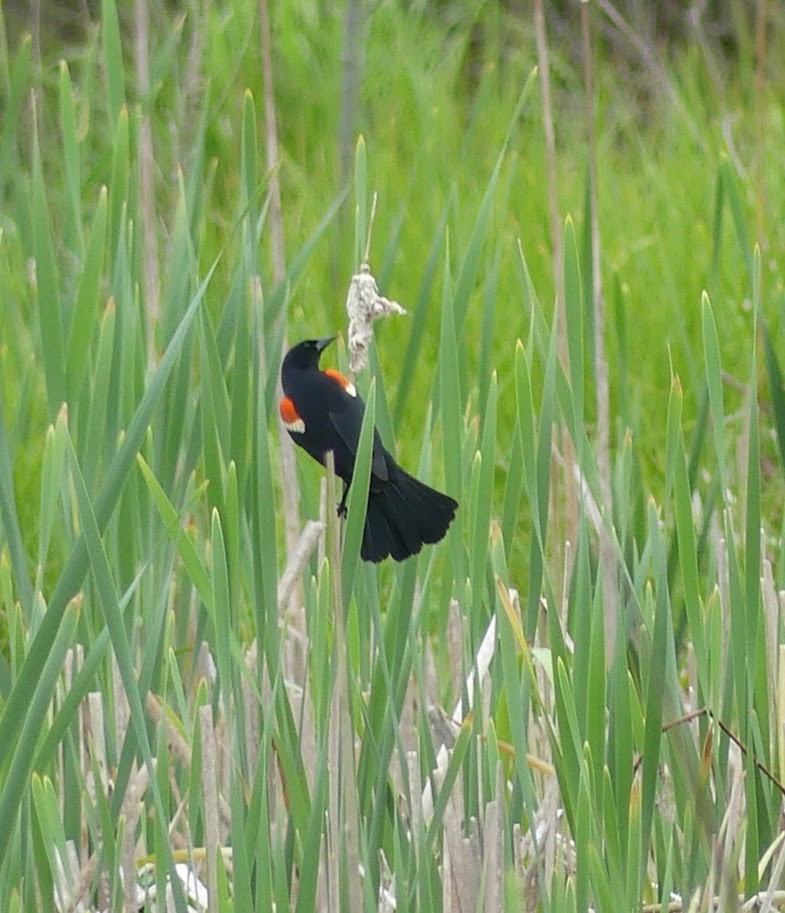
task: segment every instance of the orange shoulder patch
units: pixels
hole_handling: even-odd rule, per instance
[[[279,412],[282,420],[287,430],[300,433],[304,433],[305,429],[305,423],[298,413],[294,403],[289,397],[283,397],[279,404]]]
[[[350,380],[338,371],[334,369],[328,368],[323,372],[328,376],[337,381],[348,394],[353,397],[357,395],[357,392],[355,387]]]

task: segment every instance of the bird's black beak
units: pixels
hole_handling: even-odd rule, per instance
[[[335,336],[328,337],[324,337],[316,341],[316,350],[320,353],[332,343],[337,337]]]

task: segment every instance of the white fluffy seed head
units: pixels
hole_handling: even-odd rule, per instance
[[[376,281],[367,263],[363,263],[359,273],[353,276],[349,286],[346,305],[348,315],[350,319],[348,337],[351,370],[357,372],[367,365],[367,350],[373,335],[372,325],[374,320],[391,315],[401,315],[406,313],[405,309],[399,304],[380,295]]]

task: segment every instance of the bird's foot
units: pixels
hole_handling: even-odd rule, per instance
[[[349,486],[344,483],[344,487],[341,499],[339,504],[337,508],[337,514],[339,518],[346,518],[348,511],[346,502],[348,494]]]

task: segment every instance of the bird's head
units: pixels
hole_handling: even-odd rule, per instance
[[[318,366],[321,353],[336,337],[332,336],[313,340],[305,340],[292,347],[285,356],[283,364],[283,371],[288,368],[305,369]]]

